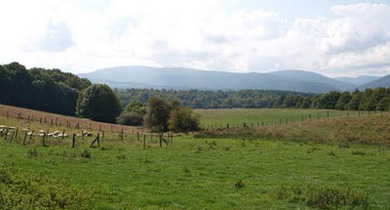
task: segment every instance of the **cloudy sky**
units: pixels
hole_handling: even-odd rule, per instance
[[[0,0],[0,64],[17,61],[29,67],[59,68],[65,71],[76,73],[88,72],[101,68],[128,65],[145,65],[159,67],[186,67],[210,70],[242,72],[267,72],[276,70],[293,69],[309,70],[331,76],[385,75],[390,73],[390,1],[316,0],[256,0],[136,0]]]

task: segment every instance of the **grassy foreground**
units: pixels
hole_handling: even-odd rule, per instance
[[[368,196],[369,209],[390,209],[390,164],[390,150],[367,146],[355,145],[344,147],[334,144],[323,144],[304,142],[293,142],[270,139],[247,140],[243,139],[194,139],[189,136],[174,141],[172,146],[160,148],[156,145],[143,150],[141,144],[126,142],[121,143],[105,141],[102,148],[91,149],[82,144],[72,150],[68,145],[47,147],[31,145],[22,145],[0,141],[0,159],[24,172],[42,173],[58,179],[67,179],[76,186],[90,192],[91,201],[88,205],[90,209],[258,209],[300,209],[308,207],[308,203],[282,199],[281,195],[275,194],[282,186],[299,187],[310,185],[321,187],[328,186],[339,186],[343,189],[351,188]]]

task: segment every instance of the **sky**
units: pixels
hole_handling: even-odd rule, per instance
[[[239,72],[267,72],[279,70],[294,69],[308,70],[332,77],[341,76],[380,75],[390,74],[390,0],[364,1],[342,0],[222,0],[76,0],[0,0],[0,63],[4,64],[16,61],[29,68],[33,67],[56,68],[77,74],[89,72],[102,68],[132,65],[140,65],[158,67],[183,67],[208,70]]]

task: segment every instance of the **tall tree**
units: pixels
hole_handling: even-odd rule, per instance
[[[115,118],[120,114],[121,110],[121,106],[119,100],[109,86],[101,84],[94,84],[89,87],[80,93],[77,103],[76,110],[76,114],[81,117],[85,117],[94,120],[108,122],[115,122]]]
[[[171,105],[162,99],[158,97],[151,97],[149,100],[147,111],[144,120],[145,125],[150,128],[154,131],[161,132],[167,131],[168,129],[168,121],[171,109]]]

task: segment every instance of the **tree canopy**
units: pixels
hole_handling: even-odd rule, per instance
[[[54,69],[54,70],[38,68],[28,69],[24,66],[16,62],[8,64],[0,65],[0,89],[2,92],[0,95],[0,103],[50,112],[68,115],[74,115],[77,97],[78,97],[79,91],[91,85],[90,81],[85,79],[81,79],[75,75],[68,73],[64,73],[59,70]]]
[[[85,117],[94,120],[106,122],[115,122],[116,117],[121,113],[121,106],[119,101],[117,97],[114,93],[109,86],[102,84],[95,84],[90,86],[81,92],[77,101],[76,114],[81,117]]]

